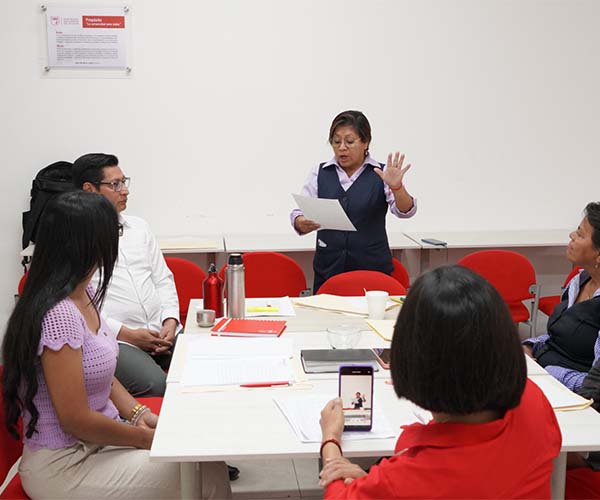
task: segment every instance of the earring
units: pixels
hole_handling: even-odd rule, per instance
[[[369,155],[369,151],[368,148],[364,150],[364,156],[365,158]]]

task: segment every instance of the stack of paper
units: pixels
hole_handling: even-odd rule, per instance
[[[391,341],[393,337],[395,322],[396,324],[396,320],[385,320],[387,319],[380,320],[376,320],[368,319],[367,324],[382,338],[387,341]]]
[[[551,376],[547,375],[535,375],[528,377],[542,390],[554,410],[561,411],[578,410],[587,408],[592,405],[593,400],[588,400],[572,392],[557,380]]]
[[[314,296],[294,298],[293,302],[295,305],[317,309],[348,313],[362,315],[367,315],[366,299],[364,305],[357,305],[352,303],[352,301],[345,297],[327,294],[314,295]]]
[[[276,317],[285,316],[295,316],[296,314],[291,299],[287,297],[271,298],[246,298],[245,302],[246,306],[246,312],[245,317],[249,317],[272,316]]]
[[[223,386],[230,385],[293,382],[296,378],[291,364],[292,348],[292,342],[286,339],[266,338],[241,339],[213,338],[199,338],[192,343],[187,353],[187,359],[181,382],[185,386]]]
[[[273,398],[275,402],[285,416],[301,442],[321,442],[320,413],[326,403],[332,399],[331,394],[304,394],[300,395],[296,392],[293,396],[281,394]],[[351,440],[380,439],[395,438],[395,434],[382,412],[376,410],[380,407],[377,400],[375,399],[372,431],[360,431],[344,432],[343,441]]]

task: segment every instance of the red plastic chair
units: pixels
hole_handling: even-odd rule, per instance
[[[339,274],[327,279],[319,289],[317,294],[330,294],[342,296],[364,296],[365,290],[379,290],[386,291],[391,295],[406,295],[406,288],[394,278],[389,275],[377,271],[361,270],[356,270]]]
[[[566,476],[565,499],[568,500],[581,500],[596,499],[600,498],[600,473],[584,467],[568,470]]]
[[[560,302],[561,295],[555,295],[551,296],[547,296],[539,298],[539,304],[538,309],[548,316],[550,316],[555,308]],[[563,284],[562,289],[564,290],[573,277],[578,274],[582,267],[576,266],[571,271],[566,278]]]
[[[203,298],[203,289],[202,284],[207,274],[196,264],[187,260],[175,257],[166,257],[165,260],[167,265],[173,274],[178,297],[180,313],[180,322],[185,326],[190,300],[193,298]]]
[[[9,433],[5,425],[5,415],[4,406],[2,398],[2,374],[3,368],[0,364],[0,485],[3,483],[9,471],[13,465],[21,456],[23,447],[22,441],[14,439]],[[5,489],[0,495],[0,499],[29,499],[22,487],[18,472],[8,484]]]
[[[392,261],[394,268],[391,274],[391,276],[401,283],[407,290],[410,286],[410,278],[408,273],[406,269],[400,261],[394,257],[392,257]]]
[[[242,255],[245,271],[245,294],[247,298],[264,297],[280,297],[284,296],[297,297],[307,288],[306,281],[303,270],[295,260],[283,254],[275,252],[247,252]],[[226,266],[225,264],[219,272],[219,276],[224,279]]]
[[[529,260],[524,256],[516,252],[504,250],[485,250],[472,253],[460,259],[458,263],[476,272],[488,280],[497,290],[508,305],[514,323],[524,322],[530,326],[530,335],[533,334],[537,317],[539,294],[535,271]],[[523,300],[532,300],[531,311],[523,304]]]
[[[20,296],[22,293],[27,277],[27,272],[25,272],[20,279],[19,283],[18,284],[18,295]]]

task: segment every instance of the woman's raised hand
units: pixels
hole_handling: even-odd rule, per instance
[[[393,191],[397,191],[403,187],[403,178],[407,171],[411,168],[411,163],[404,166],[405,154],[397,152],[395,154],[389,153],[388,156],[385,170],[382,171],[380,168],[375,168],[374,170],[380,177]]]

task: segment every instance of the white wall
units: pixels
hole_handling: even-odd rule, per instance
[[[403,149],[414,166],[407,178],[408,189],[419,199],[419,214],[410,221],[390,221],[393,230],[569,228],[578,222],[585,203],[598,197],[598,167],[595,161],[600,112],[598,60],[600,2],[593,0],[315,0],[128,1],[133,37],[132,74],[128,79],[43,78],[41,1],[1,0],[3,26],[0,32],[0,140],[3,155],[2,176],[0,319],[2,330],[11,309],[19,275],[20,213],[27,208],[31,179],[40,168],[59,159],[72,160],[85,152],[102,151],[118,154],[124,171],[133,178],[129,212],[144,216],[160,236],[225,232],[288,232],[287,214],[310,166],[331,156],[326,141],[329,123],[337,112],[350,108],[364,110],[372,123],[374,138],[371,151],[382,160],[390,150]],[[70,2],[65,5],[115,5],[114,1]]]

